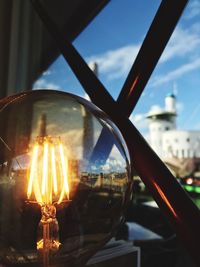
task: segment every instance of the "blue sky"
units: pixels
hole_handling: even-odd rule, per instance
[[[147,123],[144,119],[145,115],[153,105],[164,106],[164,99],[167,93],[175,92],[177,98],[178,118],[177,124],[179,129],[193,129],[200,130],[200,0],[190,0],[190,1],[170,40],[137,105],[131,116],[131,119],[138,129],[145,134],[148,132]],[[110,92],[112,96],[116,99],[119,93],[130,68],[138,52],[147,31],[161,1],[155,0],[150,1],[142,0],[112,0],[104,9],[79,36],[74,42],[75,46],[88,63],[95,60],[99,65],[99,78]],[[84,91],[79,83],[64,60],[61,55],[42,75],[34,85],[35,88],[47,88],[61,90],[71,92],[85,97]]]

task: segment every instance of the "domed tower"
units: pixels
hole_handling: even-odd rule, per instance
[[[147,118],[149,122],[150,142],[151,145],[154,150],[160,157],[164,157],[163,152],[163,133],[167,131],[176,129],[176,99],[174,95],[170,94],[166,96],[165,101],[165,108],[163,109],[157,106],[153,106],[147,114],[146,118]]]
[[[176,98],[174,94],[168,94],[165,98],[165,110],[169,112],[176,113]]]

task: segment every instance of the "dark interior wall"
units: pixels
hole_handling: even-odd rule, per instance
[[[10,42],[10,33],[12,8],[12,0],[8,0],[6,1],[0,1],[0,89],[1,87],[0,94],[1,96],[5,95],[6,91],[7,83],[7,76],[9,64],[8,62],[9,54],[9,49],[8,45]]]
[[[55,59],[60,54],[56,44],[41,22],[29,0],[1,0],[0,3],[0,98],[9,95],[26,90],[30,90],[33,82]],[[60,30],[61,30],[68,40],[73,41],[78,35],[98,13],[109,0],[75,0],[71,1],[61,0],[57,1],[53,0],[41,0],[42,3],[45,9]]]
[[[13,94],[23,90],[27,90],[31,88],[32,80],[38,71],[41,64],[41,58],[43,42],[43,26],[35,13],[29,1],[19,0],[0,0],[0,57],[1,58],[0,65],[0,97]]]

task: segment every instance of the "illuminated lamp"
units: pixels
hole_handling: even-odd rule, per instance
[[[123,219],[123,212],[130,197],[132,182],[130,172],[130,161],[125,143],[118,129],[105,113],[89,102],[79,97],[67,93],[50,90],[38,90],[23,93],[0,100],[0,265],[5,266],[68,266],[82,264],[103,245],[111,238]],[[105,138],[102,132],[106,133]],[[113,145],[108,149],[109,144]]]
[[[194,182],[192,177],[190,177],[186,179],[186,184],[190,185],[194,184],[192,183]]]

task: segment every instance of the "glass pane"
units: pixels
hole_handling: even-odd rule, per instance
[[[110,1],[99,14],[78,37],[73,43],[80,53],[89,64],[95,61],[98,65],[98,73],[99,78],[114,98],[117,98],[129,70],[137,54],[156,12],[160,2],[159,0],[148,2],[144,0],[140,1],[136,0],[118,0],[114,1]],[[57,60],[49,67],[48,71],[44,73],[40,79],[34,86],[35,88],[46,87],[52,87],[84,96],[85,94],[81,86],[65,62],[62,56],[59,56]]]
[[[200,67],[200,1],[190,1],[173,34],[151,78],[148,83],[142,96],[131,118],[134,123],[172,172],[184,186],[186,190],[194,195],[194,200],[199,206],[200,178],[200,121],[198,115],[200,111],[199,97],[200,79],[199,71]]]
[[[146,139],[159,155],[164,162],[168,164],[176,177],[186,177],[184,183],[193,183],[198,184],[199,180],[193,177],[199,174],[200,167],[198,162],[200,143],[199,138],[200,134],[198,130],[200,126],[198,115],[200,108],[198,96],[198,91],[200,84],[199,72],[200,62],[199,63],[200,26],[199,15],[200,5],[199,1],[194,0],[189,3],[166,48],[133,113],[130,118]],[[78,37],[74,43],[75,46],[85,59],[89,63],[94,61],[98,63],[98,76],[115,99],[118,95],[125,79],[141,45],[147,31],[161,1],[151,1],[151,4],[144,1],[127,1],[117,0],[109,3],[92,22]],[[74,93],[86,97],[83,89],[61,55],[40,78],[34,85],[35,88],[48,88],[57,89]],[[187,184],[187,189],[191,191],[199,191],[198,186],[191,188],[191,184]],[[192,179],[187,180],[188,176],[192,176]]]

